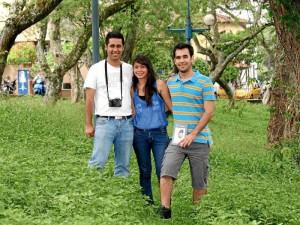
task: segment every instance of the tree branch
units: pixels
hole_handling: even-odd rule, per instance
[[[37,57],[38,61],[41,66],[43,71],[45,71],[45,74],[49,74],[50,72],[50,68],[47,62],[47,60],[44,53],[45,47],[45,42],[47,32],[47,28],[48,20],[45,20],[41,22],[40,32],[37,44]]]
[[[252,34],[250,35],[238,42],[240,45],[237,49],[227,56],[225,60],[218,60],[222,62],[213,72],[210,76],[213,81],[216,81],[221,75],[225,69],[227,65],[231,62],[234,57],[235,57],[247,46],[250,41],[264,29],[268,26],[270,26],[270,24],[266,24]],[[232,41],[231,44],[233,43]]]
[[[230,41],[223,44],[227,45],[238,44],[242,43],[246,41],[248,41],[252,39],[256,36],[262,31],[266,28],[275,24],[272,23],[267,23],[257,29],[256,31],[251,34],[247,36],[243,39],[236,41]]]
[[[92,25],[90,21],[89,22],[89,23],[85,25],[84,29],[78,39],[73,49],[70,54],[68,54],[60,64],[55,69],[54,73],[60,74],[60,76],[62,76],[70,69],[75,66],[78,61],[87,48],[88,44],[88,41],[92,34]],[[109,6],[103,10],[102,16],[100,21],[99,21],[102,26],[102,22],[111,16],[125,8],[135,2],[135,0],[121,0],[119,2]]]
[[[32,25],[45,18],[48,14],[54,10],[57,5],[59,5],[62,0],[39,0],[41,1],[37,1],[37,3],[31,3],[24,11],[20,12],[17,16],[8,18],[6,25],[14,27],[15,30],[19,33],[20,33],[31,26]]]

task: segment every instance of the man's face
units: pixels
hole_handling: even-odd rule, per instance
[[[180,131],[178,134],[178,138],[182,138],[183,134],[183,131]]]
[[[174,64],[175,64],[179,71],[180,72],[185,73],[189,71],[192,67],[192,63],[194,59],[194,57],[191,57],[188,49],[186,48],[182,49],[177,49],[175,52]]]
[[[122,43],[122,39],[115,38],[111,38],[110,37],[109,42],[106,46],[105,44],[105,48],[107,52],[107,58],[113,61],[117,61],[121,59],[122,54],[124,50],[124,47]]]

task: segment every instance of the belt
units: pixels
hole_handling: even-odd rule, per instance
[[[137,131],[148,133],[151,132],[166,132],[167,131],[166,127],[155,128],[151,129],[142,129],[135,127],[134,130]]]
[[[126,116],[104,116],[96,115],[97,118],[104,118],[109,119],[107,120],[114,119],[118,120],[127,119],[125,120],[132,118],[132,115]]]

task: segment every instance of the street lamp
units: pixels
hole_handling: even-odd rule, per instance
[[[95,63],[99,62],[100,58],[99,49],[99,1],[97,0],[92,0],[92,5],[91,3],[92,9],[92,37],[93,55],[93,63]],[[96,116],[94,112],[94,124],[96,124]],[[95,102],[94,104],[94,111],[95,109]]]
[[[167,29],[168,32],[172,32],[177,33],[185,32],[185,34],[186,42],[190,44],[190,42],[192,38],[192,34],[193,32],[202,33],[210,30],[210,26],[214,24],[215,23],[215,19],[213,15],[209,14],[204,17],[204,23],[209,27],[205,28],[193,28],[191,24],[190,13],[190,2],[191,1],[187,0],[187,15],[186,24],[184,29],[171,29],[169,26]]]
[[[215,23],[215,17],[211,14],[207,14],[209,15],[204,16],[204,23],[208,26],[209,30],[211,28],[209,27]]]

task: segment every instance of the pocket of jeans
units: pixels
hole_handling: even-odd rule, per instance
[[[133,118],[129,118],[131,119],[128,119],[129,124],[133,126]]]
[[[96,121],[97,125],[105,125],[108,121],[108,119],[104,118],[98,118]]]
[[[162,128],[161,130],[161,134],[165,136],[169,136],[167,134],[167,130]]]

